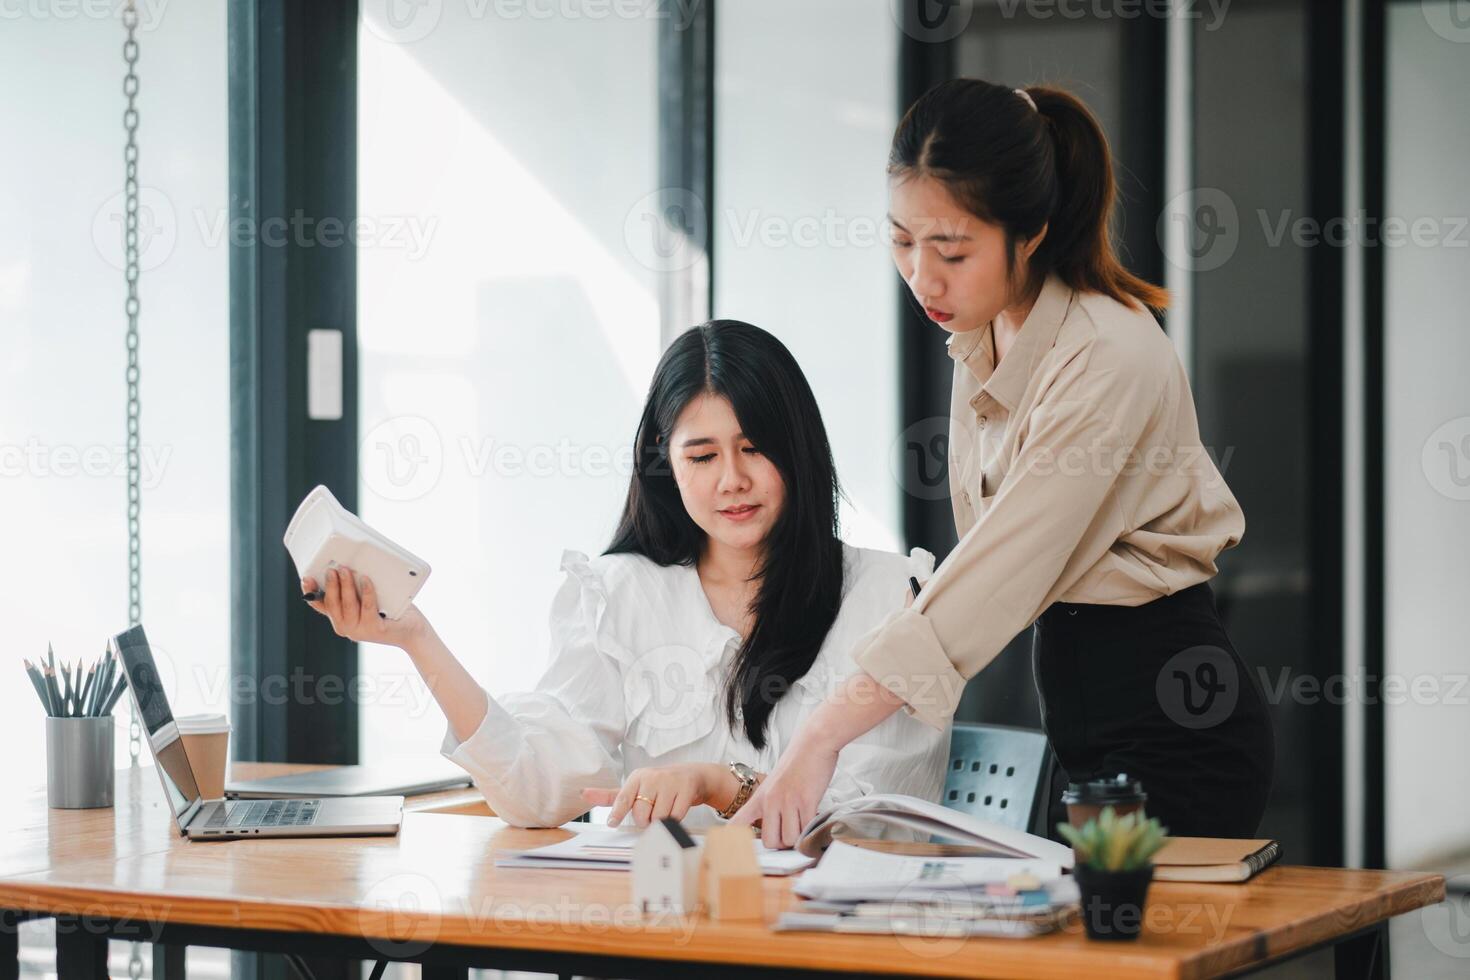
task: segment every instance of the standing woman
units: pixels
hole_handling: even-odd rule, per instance
[[[1123,269],[1109,242],[1109,219],[1115,193],[1108,143],[1096,119],[1074,95],[1048,86],[1016,89],[960,78],[931,89],[910,108],[896,130],[888,165],[893,257],[915,300],[946,333],[954,366],[948,464],[958,543],[916,600],[859,641],[852,654],[862,669],[808,718],[788,753],[735,818],[736,823],[760,823],[767,846],[792,846],[828,783],[840,748],[901,708],[935,727],[949,723],[963,688],[1017,634],[1033,624],[1033,663],[1045,729],[1062,766],[1073,781],[1123,772],[1144,782],[1148,811],[1177,835],[1253,837],[1267,802],[1274,768],[1274,739],[1263,696],[1221,625],[1210,586],[1217,555],[1243,536],[1244,515],[1201,443],[1188,381],[1177,355],[1150,311],[1166,307],[1167,294]]]

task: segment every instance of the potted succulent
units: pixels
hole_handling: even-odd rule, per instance
[[[1075,858],[1073,873],[1079,888],[1085,929],[1089,938],[1105,940],[1129,940],[1137,938],[1141,930],[1146,894],[1153,875],[1152,857],[1163,845],[1167,831],[1153,818],[1146,818],[1141,811],[1118,817],[1112,806],[1105,806],[1097,818],[1089,819],[1080,829],[1065,822],[1057,825],[1058,832],[1073,846]]]

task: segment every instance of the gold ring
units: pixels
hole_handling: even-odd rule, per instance
[[[640,794],[635,796],[635,802],[641,800],[647,802],[651,807],[655,804],[654,800],[646,796]]]

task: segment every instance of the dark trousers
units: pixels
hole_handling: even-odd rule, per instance
[[[1076,782],[1124,772],[1142,782],[1147,796],[1146,811],[1176,836],[1255,837],[1269,795],[1274,771],[1274,735],[1260,684],[1234,649],[1221,624],[1208,582],[1136,607],[1056,603],[1039,618],[1033,632],[1033,666],[1045,729],[1067,778]],[[1065,809],[1053,798],[1051,827],[1065,819]]]

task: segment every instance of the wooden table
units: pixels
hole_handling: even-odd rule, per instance
[[[1245,972],[1326,946],[1335,946],[1339,976],[1387,976],[1387,920],[1444,899],[1444,879],[1434,874],[1277,866],[1242,885],[1154,884],[1140,941],[1120,943],[1088,942],[1079,923],[1055,934],[1024,940],[835,935],[771,931],[765,924],[718,923],[699,917],[640,917],[631,903],[626,873],[494,868],[494,852],[559,840],[567,831],[515,829],[484,813],[478,794],[466,789],[410,799],[397,837],[189,842],[178,836],[153,770],[120,769],[115,808],[83,811],[49,810],[41,789],[0,818],[0,905],[6,918],[0,978],[17,976],[15,922],[36,915],[57,918],[58,972],[69,979],[104,975],[107,938],[159,943],[157,975],[182,975],[183,947],[201,945],[364,960],[391,959],[421,962],[426,977],[463,976],[468,966],[624,977],[676,977],[697,971],[706,977],[879,975],[949,977],[1211,977]],[[787,878],[764,878],[766,922],[796,901]],[[239,766],[238,774],[248,778],[302,767]]]

